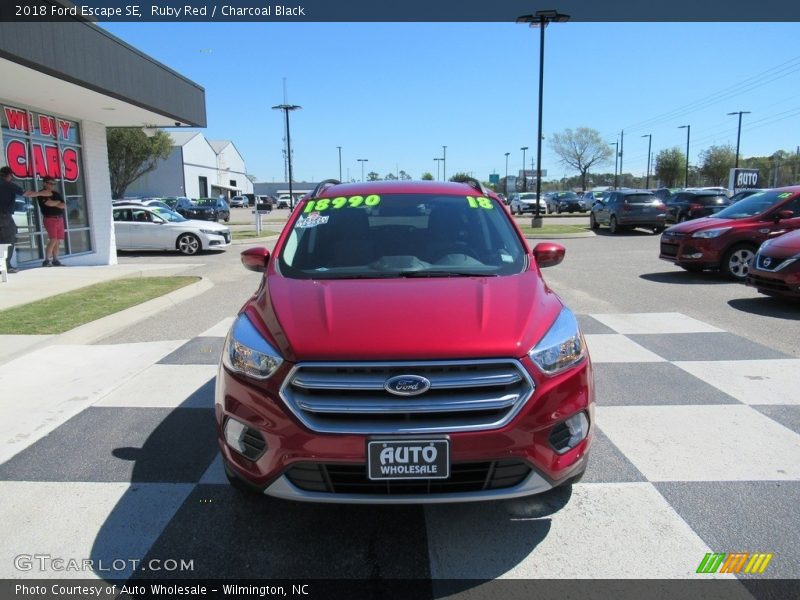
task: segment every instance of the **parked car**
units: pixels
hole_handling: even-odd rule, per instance
[[[288,194],[280,194],[277,199],[277,204],[276,208],[280,209],[283,208],[289,208],[291,205],[291,196]]]
[[[712,191],[697,190],[693,191],[686,190],[677,193],[670,197],[666,202],[667,209],[666,222],[670,224],[712,215],[730,204],[730,200],[727,195]]]
[[[746,278],[746,284],[756,288],[762,294],[779,297],[800,298],[800,229],[766,241],[760,246],[748,271]]]
[[[608,196],[599,200],[592,206],[589,217],[591,230],[597,230],[602,225],[607,225],[611,233],[617,233],[625,228],[632,227],[647,228],[657,234],[664,230],[665,226],[666,206],[653,193],[642,190],[614,190]]]
[[[113,216],[117,250],[176,250],[186,255],[193,255],[203,250],[224,248],[231,244],[231,233],[228,227],[215,223],[209,223],[205,221],[189,220],[172,210],[142,205],[130,204],[113,207]]]
[[[759,192],[768,191],[765,189],[748,189],[746,190],[742,190],[733,194],[730,198],[730,204],[732,204]]]
[[[594,385],[587,348],[575,316],[546,285],[539,269],[562,262],[565,251],[558,243],[542,242],[531,250],[499,198],[478,183],[379,181],[354,184],[321,183],[290,217],[271,254],[267,248],[252,248],[241,253],[244,267],[264,274],[258,289],[236,317],[225,344],[217,378],[215,402],[218,442],[228,480],[237,488],[289,499],[323,502],[415,503],[502,499],[538,493],[572,481],[584,471],[593,428]]]
[[[656,197],[666,204],[667,200],[673,195],[683,191],[683,188],[668,188],[664,187],[662,188],[658,188],[652,191]]]
[[[565,212],[572,213],[577,211],[582,213],[587,211],[587,205],[583,199],[577,193],[569,191],[571,192],[557,192],[554,196],[556,210],[554,211],[558,214]]]
[[[245,196],[233,196],[230,201],[230,208],[237,208],[248,207],[250,204],[249,199]]]
[[[222,198],[199,198],[196,202],[197,207],[211,207],[214,212],[214,221],[222,220],[226,222],[230,222],[230,206],[226,200]]]
[[[194,219],[208,221],[217,221],[216,212],[213,206],[200,206],[187,197],[170,197],[161,199],[174,211],[189,219]]]
[[[707,269],[717,269],[730,278],[744,282],[756,251],[763,242],[793,230],[800,228],[800,186],[790,186],[757,193],[735,203],[709,217],[677,224],[669,228],[661,235],[660,258],[676,264],[687,271],[698,272]]]
[[[534,192],[524,192],[520,193],[511,193],[509,205],[511,214],[521,215],[527,212],[535,214],[537,203],[537,194]],[[543,199],[538,199],[539,210],[539,214],[546,214],[547,210],[546,205]]]
[[[605,197],[610,193],[610,190],[591,190],[585,192],[581,197],[583,201],[586,208],[589,209],[593,206],[596,201],[600,200]]]

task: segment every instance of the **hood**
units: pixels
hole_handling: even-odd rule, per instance
[[[229,229],[228,225],[223,225],[216,222],[210,221],[196,220],[188,219],[187,221],[174,223],[174,225],[181,226],[188,226],[210,230],[220,231],[225,231]]]
[[[678,233],[690,234],[702,230],[736,226],[750,219],[725,219],[706,217],[687,221],[669,227],[666,231]]]
[[[301,280],[285,278],[272,272],[254,303],[255,308],[284,357],[293,362],[304,360],[408,360],[507,357],[522,357],[543,337],[560,312],[562,305],[557,296],[547,288],[536,269],[512,276],[448,278],[414,278],[373,280]]]
[[[761,250],[772,256],[788,256],[800,253],[800,230],[781,235],[762,245]]]

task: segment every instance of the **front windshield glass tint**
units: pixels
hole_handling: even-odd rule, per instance
[[[793,195],[792,193],[782,192],[776,190],[765,192],[759,192],[737,202],[718,212],[713,215],[714,218],[729,219],[740,219],[758,215],[765,212],[774,205]]]
[[[152,209],[156,214],[165,220],[169,222],[182,222],[188,220],[181,215],[171,210],[165,209],[160,207],[156,207]]]
[[[489,198],[465,196],[444,196],[421,194],[388,194],[317,199],[306,203],[279,255],[279,270],[287,277],[302,279],[467,276],[489,276],[519,273],[526,267],[526,253],[502,206]]]
[[[206,198],[201,198],[196,201],[196,205],[201,206],[214,206],[216,203],[216,199]]]

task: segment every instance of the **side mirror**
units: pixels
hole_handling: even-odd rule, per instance
[[[789,210],[782,210],[778,212],[777,212],[775,216],[775,218],[776,222],[783,219],[789,219],[794,217],[795,216],[793,211]]]
[[[249,270],[257,272],[265,272],[270,255],[269,250],[263,247],[257,247],[245,250],[241,254],[241,260],[244,267]]]
[[[554,266],[559,264],[564,260],[566,249],[562,245],[550,242],[544,242],[536,245],[532,252],[534,258],[540,268]]]

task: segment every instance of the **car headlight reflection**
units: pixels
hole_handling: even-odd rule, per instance
[[[548,375],[553,375],[559,373],[583,360],[587,355],[586,345],[574,314],[564,306],[558,317],[545,336],[540,341],[528,354],[531,359],[541,371]]]
[[[692,238],[701,238],[705,239],[718,237],[731,229],[730,227],[711,229],[697,232],[692,234]]]
[[[223,352],[223,363],[229,370],[258,379],[268,379],[282,363],[283,359],[280,355],[261,335],[246,316],[243,314],[238,316],[227,338]]]

